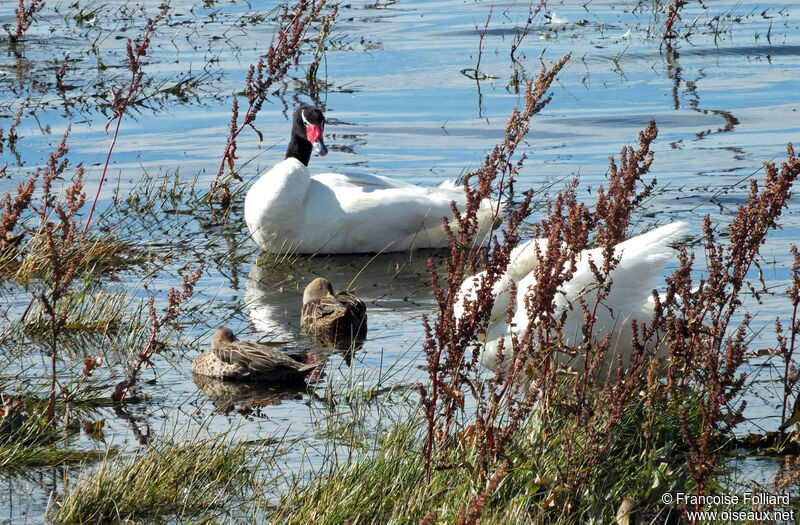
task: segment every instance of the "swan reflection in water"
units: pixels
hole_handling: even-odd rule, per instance
[[[277,267],[269,262],[273,256],[264,254],[253,264],[246,280],[245,303],[253,333],[249,338],[264,344],[276,344],[289,354],[306,354],[302,361],[313,362],[336,352],[349,367],[355,350],[369,352],[371,344],[377,353],[387,339],[395,339],[397,326],[422,313],[431,311],[434,306],[427,263],[429,256],[441,261],[442,251],[422,250],[411,253],[394,253],[378,255],[347,255],[303,257],[286,266]],[[304,287],[317,276],[325,276],[338,289],[354,289],[366,305],[369,317],[368,339],[353,342],[342,351],[301,332],[301,307]],[[259,383],[223,381],[203,376],[193,376],[195,382],[204,394],[215,401],[231,403],[243,403],[253,399],[278,404],[283,400],[298,399],[310,391],[301,387],[279,387]]]
[[[429,311],[433,303],[427,262],[429,257],[440,257],[442,250],[420,250],[415,252],[374,255],[334,255],[297,258],[290,267],[276,267],[268,263],[273,256],[264,253],[252,266],[246,282],[245,300],[254,329],[277,341],[306,341],[313,347],[353,351],[362,348],[364,340],[338,342],[301,335],[301,312],[304,287],[315,278],[322,276],[332,283],[335,289],[354,291],[366,305],[369,322],[368,341],[380,336],[383,327],[424,311]]]

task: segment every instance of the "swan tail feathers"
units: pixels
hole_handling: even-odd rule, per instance
[[[660,227],[631,239],[621,244],[620,246],[624,245],[632,241],[638,246],[663,246],[678,241],[679,238],[688,234],[689,228],[689,224],[684,221],[677,221]]]

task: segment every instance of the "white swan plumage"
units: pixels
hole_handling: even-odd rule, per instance
[[[669,246],[688,232],[688,223],[675,222],[627,240],[615,246],[614,253],[620,260],[609,276],[614,281],[609,291],[597,307],[594,328],[594,335],[612,334],[609,354],[605,357],[609,363],[615,354],[621,354],[625,364],[629,361],[632,349],[630,325],[633,320],[648,321],[652,314],[652,290],[656,288],[658,279],[668,263],[675,258],[675,250]],[[488,369],[507,368],[509,359],[500,359],[498,348],[500,338],[505,337],[502,355],[510,355],[510,334],[522,335],[528,324],[528,314],[525,307],[525,294],[537,283],[533,271],[539,263],[538,255],[542,255],[547,247],[547,239],[533,239],[522,244],[512,251],[508,270],[492,288],[496,298],[485,334],[485,341],[480,353],[480,363]],[[597,284],[589,260],[600,266],[603,260],[602,249],[596,248],[582,251],[576,260],[576,270],[571,279],[563,283],[555,298],[555,315],[559,316],[567,309],[566,321],[562,329],[561,343],[566,349],[581,341],[584,315],[580,302],[581,298],[592,308]],[[484,273],[468,278],[462,283],[454,309],[457,319],[463,316],[466,299],[474,299]],[[557,363],[578,368],[583,366],[582,359],[572,362],[573,355],[565,352],[555,356]],[[514,312],[511,324],[507,322],[507,308],[514,300]],[[511,298],[508,287],[512,279],[517,285],[516,297]]]
[[[451,200],[463,209],[466,199],[463,189],[447,181],[436,187],[423,187],[376,175],[347,175],[336,173],[325,173],[311,176],[307,166],[313,145],[322,156],[327,150],[321,137],[325,118],[319,109],[306,107],[296,110],[292,135],[285,159],[260,177],[246,194],[244,213],[246,222],[254,240],[264,251],[293,251],[297,253],[367,253],[405,251],[414,248],[440,248],[448,245],[442,217],[452,217]],[[482,235],[489,229],[493,214],[492,204],[487,200],[482,203],[478,213]]]

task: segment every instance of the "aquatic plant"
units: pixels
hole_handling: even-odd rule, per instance
[[[671,452],[671,442],[681,436],[675,410],[655,412],[653,422],[660,432],[660,446],[651,447],[641,438],[641,421],[646,411],[644,396],[636,396],[625,408],[615,432],[610,435],[611,444],[604,459],[592,472],[590,495],[591,508],[582,510],[585,519],[575,519],[578,511],[564,513],[560,506],[550,504],[566,489],[557,475],[566,463],[562,451],[570,439],[581,440],[584,435],[567,433],[574,423],[569,414],[554,414],[551,427],[545,430],[533,417],[522,422],[507,444],[496,469],[488,479],[481,479],[477,465],[481,460],[482,448],[468,429],[443,441],[436,466],[426,482],[425,463],[421,449],[424,444],[425,421],[413,413],[394,423],[387,432],[379,433],[373,448],[351,453],[344,462],[334,456],[326,458],[326,466],[306,478],[295,481],[275,506],[270,518],[275,523],[341,523],[347,520],[362,523],[553,523],[566,524],[590,522],[613,523],[617,494],[627,494],[635,486],[647,486],[656,497],[676,487],[676,481],[685,475],[685,465],[680,456]],[[645,500],[649,493],[642,493],[639,498]],[[558,389],[567,390],[570,385],[561,385]],[[643,458],[641,463],[630,458]]]
[[[369,522],[400,521],[482,523],[527,521],[561,523],[612,522],[620,501],[630,497],[639,508],[656,508],[665,492],[708,494],[719,480],[721,458],[732,427],[740,419],[742,406],[737,397],[743,387],[740,369],[744,319],[737,327],[728,315],[741,305],[739,296],[763,239],[779,218],[792,184],[800,172],[800,161],[789,146],[787,160],[780,169],[767,163],[764,189],[756,183],[729,226],[729,239],[722,243],[706,226],[704,239],[709,275],[695,287],[691,281],[693,259],[682,248],[679,268],[667,279],[665,292],[654,295],[654,317],[633,324],[631,362],[606,364],[610,338],[593,332],[592,317],[598,304],[614,284],[607,276],[616,263],[608,247],[619,241],[655,182],[641,183],[653,163],[650,147],[658,132],[653,121],[640,135],[639,148],[623,148],[619,163],[611,158],[608,183],[592,209],[577,200],[574,181],[551,202],[549,216],[537,225],[557,248],[542,254],[541,286],[528,292],[528,309],[538,314],[519,337],[509,337],[510,372],[483,379],[475,366],[474,342],[464,343],[466,350],[458,355],[461,332],[474,318],[491,310],[491,297],[474,301],[460,320],[439,316],[425,343],[432,384],[417,386],[422,393],[423,418],[412,414],[379,439],[376,446],[348,460],[293,486],[270,517],[285,523],[339,523],[347,519]],[[546,352],[556,349],[562,321],[552,314],[552,301],[579,251],[595,238],[607,255],[595,264],[599,286],[578,305],[587,319],[580,343],[573,349],[585,365],[583,369],[560,371]],[[796,462],[787,457],[786,468],[776,476],[776,489],[785,490],[799,478]],[[457,258],[467,262],[468,243],[454,243],[446,268]],[[666,362],[655,358],[651,350],[654,342],[670,349]],[[475,258],[491,276],[494,252]],[[444,288],[437,296],[449,317],[453,307]],[[471,333],[478,338],[485,327],[478,325]],[[432,404],[434,389],[439,401]]]
[[[65,87],[63,83],[64,78],[66,74],[68,63],[69,65],[70,54],[69,50],[64,54],[64,58],[61,66],[58,72],[56,72],[56,82],[55,86],[60,95],[63,97],[65,93]]]
[[[427,316],[422,319],[426,337],[424,349],[427,356],[430,379],[430,395],[424,386],[419,385],[428,424],[428,434],[425,454],[426,462],[426,474],[429,479],[434,443],[449,435],[452,421],[459,406],[463,406],[462,387],[468,387],[475,394],[479,393],[467,378],[467,370],[476,371],[477,353],[471,356],[466,353],[480,329],[488,324],[493,299],[490,292],[491,288],[500,278],[508,264],[511,250],[519,238],[519,227],[530,212],[530,191],[519,207],[510,216],[503,234],[505,240],[502,244],[490,231],[487,247],[483,247],[484,239],[475,239],[478,228],[477,210],[483,199],[492,198],[493,191],[497,191],[496,215],[504,192],[508,191],[525,158],[524,153],[517,162],[512,162],[513,155],[529,130],[530,119],[549,102],[548,88],[571,55],[565,55],[547,70],[543,67],[536,79],[528,82],[525,93],[525,106],[522,111],[515,108],[508,120],[504,142],[496,146],[476,174],[479,183],[473,189],[465,180],[464,185],[467,201],[463,214],[453,206],[454,218],[458,225],[458,233],[453,232],[446,220],[444,224],[450,240],[450,256],[446,262],[447,280],[444,288],[439,283],[439,277],[431,259],[430,264],[433,292],[438,305],[438,314],[434,330]],[[486,279],[481,283],[477,300],[465,304],[465,316],[458,322],[453,311],[457,292],[468,270],[477,267],[480,262],[487,271]],[[494,264],[489,263],[489,248]]]
[[[720,444],[741,419],[743,404],[734,402],[745,382],[739,371],[746,347],[747,314],[736,328],[731,322],[742,303],[739,294],[769,230],[775,227],[800,170],[800,162],[789,144],[787,159],[780,171],[768,162],[763,190],[752,180],[750,194],[728,227],[728,242],[719,242],[707,216],[703,228],[707,277],[694,289],[691,277],[694,259],[682,248],[679,268],[666,282],[666,294],[654,294],[655,308],[651,319],[634,321],[631,331],[632,356],[627,364],[618,357],[609,370],[611,335],[594,333],[597,309],[614,284],[609,275],[618,263],[613,247],[624,240],[635,209],[649,196],[656,181],[641,184],[654,159],[649,146],[658,134],[654,121],[640,135],[639,149],[622,148],[619,167],[611,157],[607,189],[600,189],[593,209],[576,199],[577,179],[548,204],[548,216],[534,226],[534,236],[547,238],[547,249],[538,255],[534,288],[523,291],[528,324],[498,344],[510,367],[484,382],[476,365],[494,300],[492,288],[507,268],[510,251],[520,237],[517,228],[529,212],[527,200],[509,216],[502,242],[493,237],[490,250],[467,250],[474,234],[474,206],[467,206],[463,216],[457,215],[459,234],[451,233],[451,252],[446,264],[446,284],[441,286],[434,266],[430,265],[438,308],[435,325],[424,318],[430,385],[419,387],[427,424],[424,454],[426,481],[431,484],[431,472],[445,464],[451,442],[464,419],[465,395],[471,394],[475,406],[466,432],[479,451],[470,468],[487,487],[495,486],[507,471],[506,452],[521,423],[534,416],[542,427],[541,435],[567,434],[559,453],[563,460],[554,473],[559,484],[546,500],[568,515],[576,511],[585,518],[594,504],[585,489],[596,486],[594,473],[607,456],[623,415],[639,393],[648,397],[650,410],[673,411],[681,431],[680,445],[689,459],[687,470],[694,491],[701,495],[717,468]],[[585,319],[577,344],[569,349],[560,348],[566,313],[556,314],[555,299],[575,271],[577,255],[595,241],[603,253],[603,260],[591,263],[597,286],[572,306],[581,310]],[[454,306],[466,270],[478,263],[484,271],[473,299],[464,302],[462,318],[456,319]],[[507,159],[490,158],[479,175],[478,194],[484,197],[497,169],[509,165]],[[570,351],[583,366],[565,378],[550,356],[557,351]],[[458,515],[465,522],[476,522],[485,503],[484,492],[473,495]],[[651,349],[664,346],[670,350],[664,369]],[[561,413],[571,416],[573,425],[557,424]],[[530,446],[541,451],[547,444],[534,442]],[[659,370],[666,369],[666,383],[661,382]],[[648,456],[653,455],[652,442],[645,448]],[[646,437],[657,430],[645,426]],[[512,321],[513,303],[508,312],[508,323]]]
[[[126,94],[124,96],[112,87],[110,92],[112,116],[106,123],[105,128],[106,134],[112,122],[116,121],[113,137],[107,153],[101,176],[98,184],[98,188],[94,198],[81,235],[81,240],[85,237],[91,223],[91,220],[105,180],[111,156],[117,140],[122,118],[132,98],[140,87],[144,74],[141,70],[140,59],[145,56],[153,33],[160,20],[165,16],[169,9],[169,0],[162,4],[160,13],[154,18],[148,18],[141,41],[134,44],[129,38],[126,45],[128,64],[128,68],[131,73],[131,77]]]
[[[115,328],[122,327],[127,316],[130,299],[126,294],[102,293],[95,281],[114,261],[129,264],[127,248],[110,237],[95,237],[81,243],[78,233],[78,217],[85,202],[83,187],[83,167],[79,165],[70,183],[58,194],[52,186],[56,180],[65,177],[68,166],[68,129],[54,151],[50,153],[46,165],[32,172],[25,184],[18,185],[16,196],[6,195],[0,219],[0,278],[18,281],[31,291],[31,300],[17,322],[3,329],[2,338],[25,337],[37,344],[42,343],[50,354],[50,384],[45,417],[51,421],[55,416],[56,400],[72,398],[62,384],[59,397],[58,366],[59,354],[77,347],[81,361],[86,356],[85,340],[75,344],[67,334],[84,336],[92,332],[107,334]],[[84,368],[86,372],[80,386],[93,368]],[[34,204],[34,195],[39,192],[38,204]]]
[[[330,33],[331,26],[338,12],[339,4],[334,4],[328,13],[321,17],[319,25],[320,26],[317,37],[316,45],[313,52],[311,61],[308,67],[306,75],[306,82],[309,88],[312,93],[318,93],[319,89],[319,82],[317,74],[321,61],[325,54],[326,48],[326,41]]]
[[[702,414],[699,427],[692,429],[682,424],[688,447],[689,473],[696,484],[698,493],[702,493],[717,465],[715,453],[723,436],[741,421],[744,402],[735,401],[744,386],[744,375],[738,370],[746,351],[746,332],[751,318],[746,312],[738,326],[732,321],[742,304],[741,289],[751,287],[746,278],[769,231],[777,226],[777,221],[788,201],[793,185],[800,173],[800,162],[790,143],[787,147],[787,159],[779,170],[774,163],[765,163],[765,177],[762,189],[756,180],[751,181],[750,192],[744,204],[740,205],[728,228],[728,242],[719,241],[708,216],[704,220],[703,227],[707,277],[694,289],[689,275],[693,268],[693,258],[681,251],[679,269],[668,279],[667,296],[678,298],[666,325],[670,350],[670,366],[667,376],[667,387],[690,385],[699,395],[697,400]]]
[[[56,379],[58,350],[58,340],[66,322],[66,313],[59,308],[59,302],[66,296],[75,275],[76,263],[74,255],[78,248],[75,243],[77,224],[75,218],[85,200],[83,189],[83,168],[79,165],[71,185],[65,189],[63,200],[58,199],[52,192],[52,185],[55,179],[63,174],[68,165],[66,155],[68,151],[67,140],[69,128],[63,136],[55,152],[50,153],[46,166],[33,172],[25,186],[18,186],[17,195],[12,206],[10,195],[6,199],[6,205],[0,221],[5,242],[2,246],[3,251],[18,257],[16,245],[9,250],[9,233],[16,225],[22,213],[31,206],[31,200],[36,181],[41,178],[41,196],[38,208],[33,208],[39,219],[37,236],[45,241],[45,258],[39,271],[44,275],[33,283],[34,290],[32,300],[38,301],[43,307],[49,319],[49,342],[51,357],[51,386],[46,415],[49,420],[55,416]],[[53,214],[57,217],[58,223],[50,221]]]
[[[795,244],[790,247],[793,258],[791,269],[791,284],[786,291],[792,307],[792,315],[789,321],[788,336],[779,317],[775,321],[775,330],[777,342],[777,349],[784,365],[782,374],[783,386],[783,393],[781,417],[782,422],[787,421],[787,409],[791,410],[792,403],[788,399],[793,390],[800,399],[800,394],[795,391],[800,376],[800,372],[794,359],[794,353],[796,348],[797,338],[800,333],[800,319],[798,309],[800,305],[800,252]]]
[[[30,0],[30,3],[26,8],[24,0],[19,0],[19,6],[14,10],[16,21],[16,26],[12,33],[9,26],[5,27],[10,42],[15,43],[23,39],[25,33],[30,27],[35,20],[34,15],[43,9],[45,5],[45,0]]]
[[[258,453],[258,447],[242,443],[232,444],[230,436],[224,434],[205,440],[194,437],[187,439],[174,438],[158,441],[142,453],[126,457],[106,457],[99,465],[87,467],[72,486],[62,501],[58,501],[49,512],[51,518],[58,523],[117,521],[152,518],[168,514],[186,517],[206,517],[219,513],[230,512],[222,505],[230,505],[232,496],[242,498],[244,489],[254,486],[256,469],[266,456]]]
[[[784,459],[783,467],[778,469],[773,479],[773,487],[775,490],[775,494],[787,494],[797,489],[800,484],[800,456],[791,456],[787,455]]]
[[[675,21],[680,19],[680,10],[685,4],[685,0],[672,0],[667,7],[667,18],[662,39],[666,40],[675,37],[676,35],[672,28]]]
[[[794,414],[800,400],[800,393],[797,388],[800,377],[800,369],[794,354],[796,349],[797,339],[800,334],[800,318],[798,318],[798,307],[800,303],[800,252],[797,246],[792,243],[790,250],[793,257],[791,268],[791,281],[785,292],[792,307],[791,317],[788,321],[788,327],[784,328],[779,316],[775,321],[776,345],[774,349],[767,349],[771,353],[778,353],[783,363],[783,369],[779,371],[782,381],[782,398],[780,436],[782,443],[794,443],[797,437],[795,430],[788,440],[783,439],[783,432],[790,427],[785,423],[789,422],[794,426]],[[786,495],[795,494],[800,486],[800,455],[794,454],[785,454],[783,465],[777,469],[773,478],[772,488],[775,494]],[[794,400],[790,397],[794,393]]]
[[[536,287],[524,292],[528,318],[534,320],[517,336],[508,337],[500,346],[510,364],[509,371],[483,382],[477,367],[480,334],[485,332],[494,300],[492,288],[507,267],[510,251],[519,237],[516,229],[529,212],[524,204],[511,216],[501,244],[496,238],[491,256],[484,256],[481,262],[486,274],[479,281],[476,299],[465,301],[463,317],[456,320],[453,309],[456,292],[463,278],[453,262],[460,257],[452,252],[448,264],[448,296],[443,294],[435,331],[426,330],[426,349],[432,374],[432,390],[470,392],[475,401],[474,422],[466,431],[477,448],[475,469],[488,486],[498,483],[506,469],[504,457],[520,426],[531,417],[539,421],[544,435],[554,432],[573,434],[573,439],[565,440],[559,455],[563,460],[556,470],[561,486],[552,496],[562,510],[576,507],[571,498],[582,493],[592,471],[606,456],[614,440],[610,438],[640,382],[635,380],[646,368],[646,362],[635,358],[628,372],[618,366],[617,381],[612,383],[601,380],[605,353],[609,352],[610,338],[599,339],[592,333],[596,306],[608,295],[612,281],[606,277],[616,265],[612,247],[622,241],[634,206],[648,195],[653,183],[637,191],[637,184],[653,162],[649,145],[656,137],[656,125],[652,123],[640,134],[640,149],[623,148],[620,168],[611,160],[608,190],[599,190],[594,214],[575,197],[577,181],[573,181],[548,206],[548,216],[534,227],[534,235],[544,235],[548,240],[548,249],[539,255],[540,263],[535,269]],[[584,369],[577,371],[572,380],[560,379],[549,355],[557,349],[566,315],[555,315],[555,300],[563,283],[569,280],[575,269],[577,255],[587,247],[591,229],[596,229],[604,257],[593,269],[599,284],[591,296],[574,307],[583,309],[586,320],[580,344],[572,350],[583,356]],[[464,404],[464,394],[450,395],[443,399],[437,415],[422,397],[428,413],[427,463],[435,441],[440,456]],[[482,495],[475,495],[460,515],[467,522],[475,522],[485,499]],[[556,407],[567,415],[565,419],[555,416]],[[563,424],[572,417],[574,426]],[[445,355],[444,363],[439,363],[439,355]],[[598,409],[602,398],[605,410]]]
[[[24,234],[15,233],[15,229],[18,225],[23,214],[30,206],[39,173],[38,171],[33,173],[25,183],[18,185],[16,195],[12,198],[11,191],[5,195],[2,212],[0,214],[0,266],[15,258]]]
[[[114,454],[113,450],[103,454],[92,450],[81,450],[69,447],[70,435],[55,421],[50,421],[40,412],[34,412],[29,416],[25,411],[25,404],[20,400],[12,401],[7,397],[0,411],[0,472],[7,473],[20,472],[33,466],[50,465],[60,465],[90,461],[95,461]]]
[[[16,130],[19,125],[25,108],[25,104],[20,104],[14,119],[9,127],[8,134],[4,138],[4,132],[3,128],[0,128],[0,153],[2,153],[4,148],[4,141],[5,141],[10,151],[15,157],[18,166],[22,166],[21,159],[15,145],[20,138],[17,133]],[[7,163],[0,171],[0,174],[4,173],[7,167]]]
[[[148,300],[148,309],[150,329],[150,333],[145,344],[141,349],[135,359],[126,378],[117,384],[111,396],[112,401],[123,402],[131,387],[136,384],[138,375],[143,367],[153,366],[151,359],[160,343],[158,339],[162,326],[175,320],[179,316],[181,304],[192,295],[194,287],[200,278],[204,269],[202,262],[193,274],[183,276],[183,285],[181,291],[171,287],[168,296],[168,304],[163,315],[158,316],[155,307],[155,297],[151,294]]]
[[[523,41],[530,31],[533,21],[536,16],[546,5],[546,0],[539,0],[534,7],[534,1],[531,0],[529,4],[527,17],[521,30],[517,30],[514,40],[511,45],[509,54],[512,61],[516,66],[517,61],[514,56],[517,50],[521,45]]]
[[[209,204],[214,197],[226,164],[234,178],[241,179],[234,171],[236,156],[236,141],[241,132],[249,126],[258,134],[261,143],[261,134],[254,126],[255,119],[269,93],[269,88],[286,75],[289,69],[299,61],[301,46],[305,40],[306,33],[325,5],[327,0],[298,0],[291,8],[287,5],[280,16],[277,30],[264,59],[259,60],[258,64],[250,66],[245,83],[244,93],[248,101],[248,106],[240,124],[238,96],[233,98],[232,107],[232,116],[229,128],[230,132],[216,176],[212,183],[208,197]],[[223,208],[227,208],[230,202],[230,190],[226,183],[222,183],[222,200]],[[325,18],[328,25],[339,8],[334,6],[332,13]]]

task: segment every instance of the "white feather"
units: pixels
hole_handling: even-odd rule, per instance
[[[593,334],[601,336],[607,333],[612,333],[611,353],[621,353],[625,363],[631,357],[630,328],[632,320],[645,321],[652,315],[648,311],[648,301],[660,275],[668,262],[674,258],[675,252],[669,245],[689,230],[686,222],[676,222],[630,239],[617,245],[614,252],[620,263],[608,275],[613,281],[610,291],[597,306]],[[512,333],[523,334],[529,322],[525,305],[525,295],[537,283],[533,271],[539,262],[537,254],[542,255],[547,246],[547,239],[534,239],[516,248],[512,253],[512,261],[506,274],[493,288],[493,293],[497,296],[481,353],[481,363],[488,368],[495,369],[508,361],[498,359],[498,340],[505,335],[504,355],[509,355],[511,346],[507,336]],[[576,271],[570,280],[563,283],[555,298],[555,315],[559,316],[567,310],[566,322],[562,330],[562,345],[570,347],[581,340],[584,316],[581,300],[593,310],[597,291],[597,284],[590,265],[590,260],[599,266],[604,259],[600,248],[582,251],[578,257]],[[464,280],[456,304],[456,315],[462,317],[465,298],[473,298],[482,273]],[[512,279],[518,283],[515,300],[515,312],[510,327],[504,314],[512,299],[509,295],[508,282]],[[571,354],[556,355],[557,362],[582,367],[582,362],[570,363]]]
[[[290,157],[281,162],[259,178],[249,191],[245,200],[245,219],[254,239],[264,250],[273,251],[290,246],[299,253],[371,253],[383,251],[403,251],[413,248],[439,248],[448,246],[442,218],[453,216],[449,205],[453,200],[462,209],[466,201],[463,189],[444,184],[439,187],[422,187],[384,177],[366,175],[354,176],[332,173],[310,176],[308,168],[295,158]],[[482,236],[491,225],[492,205],[487,199],[482,204],[478,213]]]
[[[495,297],[491,314],[491,322],[506,313],[511,300],[509,287],[512,281],[517,284],[538,265],[539,259],[547,245],[546,239],[533,239],[517,246],[512,251],[509,258],[509,264],[504,275],[493,285],[492,292]],[[463,318],[465,303],[468,300],[474,301],[478,290],[486,277],[486,272],[481,272],[464,280],[459,290],[454,307],[455,316],[457,320]]]

